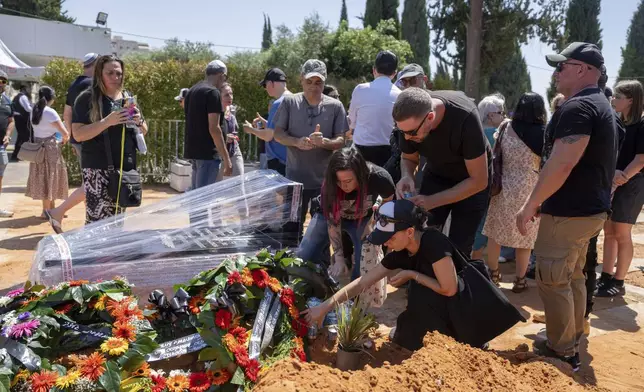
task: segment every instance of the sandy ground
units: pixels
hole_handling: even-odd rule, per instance
[[[591,319],[592,331],[582,353],[583,366],[580,372],[574,376],[574,381],[582,385],[597,386],[613,391],[644,391],[644,380],[641,375],[644,368],[644,333],[641,328],[644,324],[644,290],[637,291],[628,289],[625,298],[597,299],[596,310]],[[41,211],[40,202],[25,198],[24,193],[27,172],[23,164],[10,164],[5,177],[2,193],[0,197],[1,207],[15,210],[15,216],[10,219],[0,219],[0,293],[23,284],[27,276],[37,242],[45,236],[53,233],[47,222],[39,218]],[[502,265],[504,275],[503,289],[512,303],[518,307],[529,321],[517,325],[490,343],[493,350],[512,350],[522,343],[530,344],[538,335],[543,334],[543,325],[531,322],[532,315],[544,311],[534,281],[529,281],[530,289],[522,294],[515,294],[510,291],[514,267],[514,263],[506,263]],[[383,307],[374,310],[381,325],[380,334],[386,337],[390,329],[395,326],[396,318],[407,302],[404,291],[389,287],[389,297]],[[167,187],[147,187],[144,192],[144,205],[170,197],[177,193]],[[82,226],[84,221],[84,204],[69,211],[69,216],[62,225],[67,230]],[[644,287],[644,272],[636,271],[629,274],[629,283]],[[644,245],[637,244],[634,257],[644,258]],[[638,224],[633,233],[644,233],[644,224]]]

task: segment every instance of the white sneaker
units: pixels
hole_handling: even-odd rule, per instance
[[[14,213],[14,212],[2,209],[0,209],[0,218],[9,218],[13,217]]]
[[[501,256],[500,256],[498,260],[499,263],[506,263],[508,261],[505,257]]]

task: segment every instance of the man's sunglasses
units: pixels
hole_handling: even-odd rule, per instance
[[[561,62],[560,64],[559,62],[555,68],[556,73],[557,72],[562,72],[564,67],[564,65],[571,65],[582,66],[586,65],[581,63],[565,62]]]
[[[8,80],[4,79],[0,79],[0,84],[7,84],[8,82]]]
[[[411,131],[405,131],[397,127],[396,128],[398,131],[405,135],[412,136],[412,137],[417,135],[420,129],[423,125],[426,120],[429,113],[430,112],[426,113],[423,119],[416,129]]]

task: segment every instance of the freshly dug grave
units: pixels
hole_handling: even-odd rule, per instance
[[[636,270],[638,271],[633,271],[627,274],[625,279],[625,283],[640,287],[644,287],[644,271],[642,270]]]
[[[374,368],[368,365],[362,370],[354,372],[343,372],[323,364],[311,363],[304,363],[294,360],[283,360],[262,374],[254,390],[259,392],[320,391],[361,392],[368,391],[446,391],[469,392],[492,391],[533,391],[538,392],[599,390],[582,386],[573,379],[570,367],[559,361],[535,357],[528,352],[518,352],[504,353],[505,359],[493,352],[487,352],[458,343],[448,337],[435,333],[429,333],[424,340],[425,347],[418,351],[398,365],[393,365],[388,362],[382,363],[382,367]],[[525,351],[528,347],[522,347],[517,351]]]

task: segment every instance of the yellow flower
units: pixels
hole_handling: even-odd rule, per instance
[[[108,295],[102,295],[98,298],[97,302],[94,305],[94,309],[98,310],[99,311],[105,310],[107,300],[110,298],[106,296]]]
[[[116,356],[120,355],[124,353],[128,350],[129,346],[128,341],[122,338],[116,337],[109,337],[105,342],[101,344],[100,348],[103,353],[108,353],[111,355]]]
[[[64,376],[60,376],[56,381],[56,387],[62,389],[68,388],[75,384],[78,379],[80,376],[80,372],[78,371],[70,371]]]
[[[12,381],[11,386],[12,387],[16,385],[21,381],[25,381],[29,378],[30,374],[28,370],[24,369],[20,371],[14,376],[14,377]]]
[[[185,390],[190,388],[190,384],[189,379],[184,375],[180,374],[175,376],[168,378],[166,384],[167,387],[170,392],[182,392]]]

